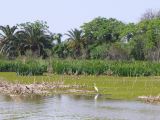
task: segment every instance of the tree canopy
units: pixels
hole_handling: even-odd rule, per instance
[[[61,58],[66,58],[70,57],[76,59],[98,59],[131,60],[154,60],[159,61],[160,59],[160,16],[159,12],[148,11],[142,15],[142,19],[137,23],[125,23],[121,21],[114,18],[109,18],[109,19],[102,17],[98,17],[88,22],[83,24],[79,29],[75,28],[70,30],[64,34],[58,33],[53,33],[49,31],[49,28],[46,22],[42,21],[28,22],[20,24],[13,26],[5,25],[7,26],[0,26],[0,45],[1,53],[5,56],[10,59],[14,59],[19,56],[26,56],[29,50],[34,56],[45,58],[49,56]],[[64,35],[66,39],[64,41]]]

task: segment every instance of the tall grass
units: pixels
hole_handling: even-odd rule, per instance
[[[19,61],[12,61],[0,60],[0,72],[16,72],[18,68],[19,64],[21,64],[21,62]]]
[[[0,63],[0,72],[16,72],[18,76],[19,75],[41,75],[45,72],[47,71],[47,65],[45,64],[39,63],[41,62],[33,61],[28,61],[25,63],[24,63],[21,61],[11,61],[1,60]]]
[[[43,75],[43,73],[47,71],[47,66],[39,63],[39,62],[34,61],[30,61],[24,64],[23,62],[23,64],[19,64],[18,69],[16,71],[17,75],[23,75],[21,76],[32,75]]]
[[[68,60],[64,60],[54,59],[56,60],[52,60],[52,72],[58,74],[66,74],[70,75],[75,74],[80,75],[104,75],[123,76],[159,76],[160,74],[160,63],[156,62],[138,61],[115,61],[95,60],[72,60],[74,59]],[[23,62],[19,60],[14,61],[10,61],[0,60],[0,72],[16,72],[18,76],[19,75],[43,75],[44,72],[47,72],[47,66],[50,65],[50,62],[46,60],[40,60],[36,59],[38,60],[28,60],[24,62]]]
[[[160,63],[154,62],[135,61],[131,62],[127,61],[113,61],[95,60],[54,60],[52,65],[53,69],[53,72],[59,74],[81,74],[98,75],[109,75],[126,76],[152,76],[150,75],[156,76],[160,75]]]

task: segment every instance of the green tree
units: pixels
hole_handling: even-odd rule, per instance
[[[53,38],[57,43],[57,44],[61,44],[62,40],[62,34],[60,33],[56,34],[55,35],[54,33]]]
[[[133,44],[133,50],[132,48],[131,54],[134,58],[136,60],[145,60],[145,46],[146,42],[145,41],[145,37],[142,35],[138,35],[133,39],[135,40],[131,42],[133,42],[132,46]]]
[[[17,55],[18,57],[19,46],[19,42],[20,42],[18,38],[17,37],[17,27],[15,26],[11,27],[8,25],[6,26],[0,26],[1,33],[0,34],[1,44],[0,42],[1,47],[1,51],[2,53],[7,55],[7,57],[12,58],[16,57]]]
[[[81,51],[84,47],[85,42],[84,35],[82,30],[74,29],[70,29],[72,30],[68,31],[68,33],[64,34],[68,36],[68,40],[67,38],[68,42],[69,48],[71,48],[73,52],[75,58],[77,58],[81,56],[82,55],[82,51]]]
[[[136,24],[132,23],[129,23],[128,25],[127,23],[121,32],[120,36],[121,42],[128,43],[136,34]]]
[[[100,17],[98,17],[91,21],[87,23],[86,23],[82,26],[81,27],[84,32],[86,36],[93,35],[92,43],[95,44],[101,44],[105,42],[105,43],[114,42],[118,40],[119,40],[120,35],[122,30],[124,29],[125,25],[125,24],[120,21],[117,20],[112,18],[108,19]]]
[[[43,56],[44,58],[48,55],[47,54],[45,50],[47,49],[51,49],[53,45],[52,46],[53,38],[51,34],[48,30],[48,26],[47,26],[46,22],[41,21],[37,21],[33,23],[28,22],[23,24],[20,24],[19,26],[20,30],[18,34],[20,39],[24,40],[23,41],[23,47],[24,51],[31,50],[35,55],[39,56]]]
[[[106,45],[103,44],[108,44],[107,46],[112,46],[113,43],[121,40],[121,36],[123,33],[124,28],[125,30],[126,25],[122,22],[112,18],[108,19],[102,17],[98,17],[87,23],[86,23],[82,26],[81,27],[85,34],[86,44],[86,50],[88,55],[86,56],[90,56],[90,53],[92,57],[95,56],[95,57],[104,58],[105,55],[106,57],[106,52],[110,49],[107,47],[107,49],[105,49],[102,47]],[[99,52],[97,51],[101,51],[101,53]],[[103,53],[105,54],[102,54]]]

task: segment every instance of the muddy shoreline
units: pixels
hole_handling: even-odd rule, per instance
[[[18,95],[22,96],[33,95],[37,95],[46,96],[62,92],[65,93],[94,93],[95,91],[86,90],[82,87],[84,86],[74,85],[64,85],[64,83],[62,82],[57,82],[51,83],[47,82],[39,83],[28,84],[12,83],[4,81],[0,81],[0,93],[6,95]]]
[[[145,102],[146,103],[156,104],[160,104],[160,96],[139,96],[138,99]]]

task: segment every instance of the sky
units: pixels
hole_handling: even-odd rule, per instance
[[[88,22],[95,18],[99,16],[108,18],[113,17],[111,18],[116,18],[126,23],[131,22],[137,22],[139,21],[141,16],[145,11],[149,9],[158,10],[160,9],[160,0],[0,0],[1,7],[0,8],[1,14],[0,21],[0,25],[15,25],[19,23],[30,22],[32,22],[38,20],[42,20],[47,22],[50,30],[51,31],[55,33],[65,33],[72,28],[79,28],[83,23]]]

